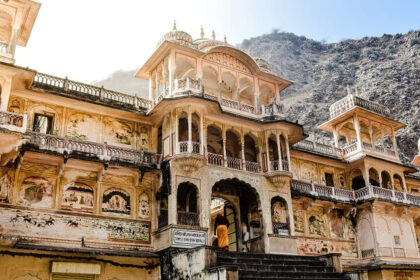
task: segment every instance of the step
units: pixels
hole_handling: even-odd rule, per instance
[[[340,275],[340,273],[334,272],[315,272],[293,271],[287,271],[279,272],[267,271],[263,271],[243,270],[239,269],[239,276],[243,275],[244,276],[248,276],[275,277],[286,277],[307,278],[316,277],[328,279],[333,278],[335,278]]]
[[[307,265],[307,266],[311,265],[312,266],[326,266],[326,262],[318,259],[319,260],[298,260],[294,259],[280,260],[271,259],[251,258],[245,258],[239,257],[241,258],[227,257],[219,257],[218,255],[217,259],[217,263],[232,264],[255,264],[272,265],[270,264],[277,265],[286,265],[303,266]]]
[[[241,270],[256,271],[271,271],[275,272],[290,271],[294,271],[315,272],[335,272],[333,267],[323,266],[317,266],[309,265],[305,266],[287,265],[275,265],[253,264],[236,264],[236,266]]]

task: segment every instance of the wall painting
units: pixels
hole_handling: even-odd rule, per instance
[[[148,218],[150,214],[150,207],[149,198],[147,194],[146,193],[142,193],[139,198],[139,217],[144,218]]]
[[[73,182],[66,184],[63,188],[61,207],[63,209],[75,211],[86,212],[93,212],[94,197],[94,193],[92,188],[88,185],[83,183],[77,182]]]
[[[21,185],[19,204],[27,206],[36,207],[45,207],[49,208],[52,207],[52,189],[53,187],[49,180],[43,177],[35,176],[25,177]]]
[[[324,222],[322,215],[318,214],[311,214],[309,218],[309,233],[314,235],[325,236],[326,236],[326,232]]]
[[[103,193],[102,210],[102,212],[107,213],[118,215],[130,215],[130,196],[126,193],[120,190],[111,189]]]
[[[97,134],[98,136],[97,130],[98,124],[91,116],[81,113],[77,113],[70,116],[69,121],[67,125],[67,136],[73,139],[78,140],[82,140],[97,141]]]

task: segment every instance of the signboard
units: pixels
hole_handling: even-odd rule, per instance
[[[204,245],[207,245],[207,232],[205,231],[196,230],[180,229],[172,228],[171,235],[171,242],[172,246],[177,247],[191,248]]]

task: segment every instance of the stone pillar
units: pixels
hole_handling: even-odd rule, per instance
[[[372,124],[370,122],[369,129],[370,142],[372,146],[373,147],[374,147],[373,132]]]
[[[276,133],[277,150],[278,154],[278,169],[279,171],[283,171],[282,161],[283,159],[282,160],[281,146],[280,141],[280,137],[279,133]]]
[[[396,140],[395,133],[394,131],[390,132],[392,133],[391,138],[392,136],[392,141],[393,147],[395,154],[395,156],[398,158],[399,157],[398,152],[397,142]]]
[[[178,117],[178,113],[175,109],[175,154],[179,154],[179,124]]]
[[[225,168],[227,166],[227,162],[226,147],[226,130],[224,126],[222,128],[222,134],[223,150],[223,154],[224,164]]]
[[[159,95],[159,81],[158,76],[158,72],[156,69],[155,74],[155,92],[156,90],[155,95],[155,99],[158,99]]]
[[[288,139],[288,135],[286,134],[284,134],[285,141],[286,151],[288,165],[289,171],[290,173],[292,169],[291,168],[290,153],[290,149]]]
[[[168,196],[168,225],[172,225],[177,224],[177,188],[175,185],[175,180],[172,180],[172,184],[171,188],[172,188],[171,192]]]
[[[337,147],[338,149],[339,145],[339,137],[337,129],[337,127],[335,126],[333,131],[334,143],[335,147]]]
[[[12,55],[12,57],[14,57],[16,46],[20,31],[20,27],[18,26],[13,26],[12,31],[11,37],[10,41],[8,45],[8,53]]]
[[[269,155],[269,142],[268,135],[269,134],[265,133],[266,150],[266,155],[267,167],[267,171],[270,172],[271,172],[270,158]]]
[[[205,146],[204,145],[205,140],[204,135],[204,120],[203,113],[201,113],[200,116],[200,154],[204,155]]]
[[[0,110],[5,111],[7,111],[9,101],[11,90],[11,78],[7,78],[9,79],[5,79],[3,84],[1,84],[1,88],[0,97],[1,105]]]
[[[218,84],[218,92],[219,102],[223,101],[222,100],[222,94],[221,81],[219,81]]]
[[[154,100],[153,87],[153,81],[152,74],[149,78],[149,100]]]
[[[190,107],[188,110],[188,152],[191,153],[192,151],[192,113]]]
[[[358,149],[361,150],[362,148],[362,141],[360,129],[360,124],[358,119],[355,115],[355,117],[353,117],[354,127],[356,132],[357,142]]]
[[[241,153],[242,169],[245,170],[246,170],[246,166],[245,151],[245,146],[244,135],[242,131],[241,132],[240,138],[241,144]]]

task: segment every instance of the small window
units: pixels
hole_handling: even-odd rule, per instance
[[[328,186],[334,186],[333,174],[329,173],[325,173],[324,175],[325,177],[327,187]]]
[[[33,131],[36,132],[48,134],[52,134],[53,122],[53,116],[49,115],[35,113],[34,118]]]
[[[400,245],[400,236],[394,236],[394,241],[395,245]]]

